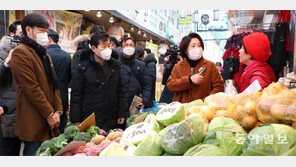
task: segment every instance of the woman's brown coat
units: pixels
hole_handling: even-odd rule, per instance
[[[191,84],[189,78],[191,74],[191,70],[189,62],[185,60],[175,65],[172,71],[171,75],[168,80],[167,83],[168,88],[174,95],[173,101],[178,101],[182,103],[187,103],[199,99],[203,99],[209,95],[224,91],[224,82],[216,66],[212,62],[202,58],[195,67],[194,74],[198,73],[199,67],[205,67],[206,69],[204,73],[202,73],[204,79],[202,83],[198,85]]]

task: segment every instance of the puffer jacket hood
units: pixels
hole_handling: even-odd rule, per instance
[[[144,60],[145,64],[147,64],[151,62],[155,62],[153,63],[157,64],[157,61],[154,54],[153,53],[149,53],[145,58]]]
[[[74,46],[77,47],[77,50],[81,49],[85,49],[83,48],[88,47],[89,41],[89,36],[87,35],[80,35],[76,37],[73,42]]]
[[[6,51],[4,52],[9,53],[11,49],[14,49],[17,45],[17,43],[13,42],[11,42],[12,38],[11,36],[7,35],[5,36],[1,39],[0,48],[1,51]]]

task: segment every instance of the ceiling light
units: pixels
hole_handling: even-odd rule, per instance
[[[139,35],[141,35],[142,34],[140,30],[136,33]]]
[[[152,43],[153,43],[152,37],[149,42]]]
[[[113,23],[114,21],[114,19],[112,15],[109,20],[110,23]]]
[[[133,25],[130,30],[132,32],[136,31],[135,30],[133,27]]]
[[[143,37],[146,38],[147,38],[147,36],[145,32],[144,31]]]
[[[91,10],[85,10],[87,12]]]
[[[102,14],[100,10],[99,9],[96,15],[98,17],[102,17]]]

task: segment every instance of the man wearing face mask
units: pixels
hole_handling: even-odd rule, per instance
[[[167,86],[170,92],[174,93],[173,101],[178,101],[182,103],[187,103],[199,99],[203,99],[209,95],[224,91],[224,82],[221,76],[214,63],[203,58],[204,43],[199,35],[195,33],[191,33],[183,38],[180,44],[180,53],[182,57],[187,58],[175,65],[169,78],[167,81]]]
[[[58,129],[60,121],[60,116],[63,110],[60,95],[58,88],[58,82],[51,59],[50,58],[46,51],[46,45],[48,41],[47,30],[49,23],[45,18],[37,14],[32,13],[25,16],[21,25],[23,33],[21,40],[21,44],[15,48],[12,54],[10,63],[13,76],[13,79],[16,90],[17,112],[16,118],[15,133],[24,144],[24,148],[23,155],[27,156],[31,156],[35,155],[37,150],[43,141],[48,140],[60,134]]]
[[[143,100],[142,103],[137,104],[137,108],[145,108],[145,106],[148,106],[151,89],[152,82],[151,81],[148,72],[147,74],[146,64],[142,61],[139,60],[135,58],[135,41],[131,38],[127,37],[122,40],[122,44],[121,48],[123,52],[120,57],[120,61],[122,65],[120,70],[123,81],[125,98],[126,96],[128,106],[130,106],[132,102],[135,95],[140,96],[144,99]]]
[[[97,126],[107,131],[111,129],[117,128],[117,124],[123,124],[127,116],[128,110],[124,96],[122,80],[120,74],[120,64],[118,61],[111,57],[112,52],[108,33],[105,31],[100,31],[92,35],[90,43],[91,47],[91,50],[84,50],[81,55],[81,60],[74,72],[71,82],[72,83],[71,100],[70,119],[73,125],[77,126],[89,116],[93,113],[95,113],[96,123]]]

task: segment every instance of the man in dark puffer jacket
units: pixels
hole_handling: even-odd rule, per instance
[[[96,32],[91,38],[91,50],[84,50],[81,55],[81,60],[76,69],[72,78],[72,83],[70,113],[70,119],[73,125],[78,125],[93,113],[95,113],[96,121],[96,125],[106,131],[117,128],[119,124],[123,125],[128,115],[128,109],[125,97],[124,99],[122,79],[120,73],[120,64],[118,61],[111,57],[111,51],[109,37],[108,33],[104,31]]]
[[[143,100],[142,103],[137,104],[137,108],[145,108],[149,103],[150,94],[151,90],[151,83],[150,78],[147,72],[146,65],[145,63],[135,58],[135,43],[134,39],[127,37],[122,40],[121,46],[122,44],[121,48],[123,52],[120,57],[121,67],[120,71],[121,73],[122,78],[124,87],[124,93],[127,100],[128,107],[129,106],[130,106],[135,95],[140,96],[144,99]]]

